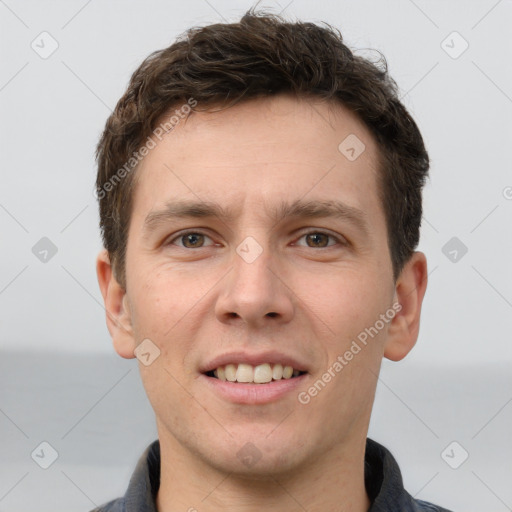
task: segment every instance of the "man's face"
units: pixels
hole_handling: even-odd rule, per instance
[[[132,331],[131,341],[115,342],[117,350],[127,357],[146,338],[159,348],[161,354],[150,366],[139,364],[145,389],[155,411],[160,438],[186,455],[223,471],[258,474],[306,469],[354,440],[364,444],[379,369],[389,332],[389,322],[376,322],[389,312],[396,298],[383,209],[377,193],[377,146],[362,122],[342,107],[280,96],[252,101],[215,113],[195,113],[169,133],[145,157],[139,169],[127,244],[125,305]],[[206,372],[220,366],[251,362],[265,381],[275,365],[291,366],[303,372],[300,376],[267,383],[244,383],[224,381]],[[197,203],[201,208],[217,206],[219,215],[155,216],[176,204]],[[338,214],[313,215],[312,206],[332,206],[342,203]],[[252,368],[242,367],[237,377],[251,380]],[[354,147],[354,135],[366,145],[364,151],[355,159],[362,146]],[[283,217],[282,211],[303,204],[307,206]],[[354,344],[366,331],[367,343]],[[331,367],[330,378],[322,377]],[[353,357],[344,357],[351,348]],[[308,392],[317,383],[317,392]]]

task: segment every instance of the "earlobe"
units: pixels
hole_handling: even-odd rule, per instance
[[[107,327],[112,338],[114,347],[116,351],[121,357],[128,358],[134,358],[135,341],[132,326],[131,310],[129,306],[127,293],[115,278],[107,251],[104,249],[97,255],[96,265],[96,269],[99,286],[103,297],[105,307]]]
[[[427,284],[427,266],[425,254],[416,251],[404,266],[395,286],[395,302],[401,305],[389,327],[388,336],[384,349],[384,357],[394,361],[398,361],[404,358],[414,346],[418,338],[421,312],[421,308]]]

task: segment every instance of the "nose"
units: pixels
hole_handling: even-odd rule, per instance
[[[266,245],[258,256],[253,261],[252,257],[247,258],[242,251],[234,253],[231,270],[223,281],[223,287],[218,298],[215,309],[217,318],[223,323],[238,322],[254,328],[263,328],[271,322],[283,324],[289,322],[293,316],[294,307],[293,298],[294,294],[287,281],[284,261],[279,260]]]

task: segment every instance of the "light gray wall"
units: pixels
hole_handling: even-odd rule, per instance
[[[85,510],[122,492],[142,448],[155,436],[151,415],[133,361],[120,360],[113,352],[95,274],[95,256],[101,247],[96,200],[92,193],[95,174],[93,152],[105,121],[138,64],[152,51],[167,46],[189,26],[236,18],[253,3],[230,0],[155,1],[68,1],[0,0],[0,348],[0,425],[1,429],[0,510]],[[430,273],[420,336],[414,351],[401,363],[384,362],[369,433],[397,454],[410,493],[457,510],[506,510],[512,506],[510,456],[512,332],[512,168],[510,155],[512,128],[512,1],[396,0],[335,1],[283,0],[262,3],[295,18],[328,22],[338,27],[351,47],[380,49],[423,133],[432,160],[431,179],[425,190],[425,216],[420,247],[428,256]],[[59,459],[46,472],[37,467],[29,454],[45,439],[59,452]],[[448,466],[445,450],[453,440],[469,453],[469,459],[457,471]],[[58,252],[44,264],[31,251],[44,236],[51,240]],[[446,245],[454,236],[469,249],[453,263]],[[45,60],[31,46],[32,41],[39,53],[52,47],[45,30],[60,46]],[[469,44],[467,51],[457,56],[464,42],[455,31]]]
[[[94,267],[94,259],[100,247],[97,205],[92,193],[95,174],[93,151],[106,119],[124,90],[131,73],[147,54],[168,44],[189,26],[237,17],[251,3],[234,1],[152,2],[94,0],[90,2],[13,1],[0,4],[1,51],[0,84],[1,151],[0,228],[2,245],[0,271],[0,340],[3,348],[111,352]],[[382,50],[410,108],[424,135],[432,160],[431,180],[425,190],[425,215],[420,249],[427,253],[431,273],[420,338],[411,358],[443,364],[512,360],[512,272],[511,267],[512,171],[510,157],[512,105],[511,39],[508,34],[512,15],[512,2],[478,2],[346,1],[312,2],[295,0],[284,10],[287,15],[315,21],[326,21],[340,28],[350,46]],[[440,43],[455,30],[470,44],[467,50],[455,60],[444,51]],[[43,237],[49,238],[59,251],[46,264],[38,260],[30,250]],[[454,236],[468,247],[468,253],[455,264],[442,253],[443,246]],[[50,40],[41,42],[40,32],[47,31],[60,45],[52,55],[44,60],[31,47],[31,43],[50,49]],[[456,52],[463,42],[451,37],[446,42]],[[263,3],[281,11],[277,3]]]

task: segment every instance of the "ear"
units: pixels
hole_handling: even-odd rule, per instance
[[[425,254],[415,251],[400,274],[395,285],[395,292],[394,303],[398,303],[401,307],[389,325],[388,336],[384,349],[384,357],[394,361],[398,361],[404,358],[414,346],[417,340],[419,331],[421,308],[427,285],[427,266]]]
[[[135,358],[134,350],[136,346],[133,333],[131,313],[126,292],[118,282],[114,276],[107,250],[103,249],[97,256],[96,265],[96,269],[99,286],[102,294],[105,306],[107,326],[113,341],[114,348],[119,355],[124,358]]]

